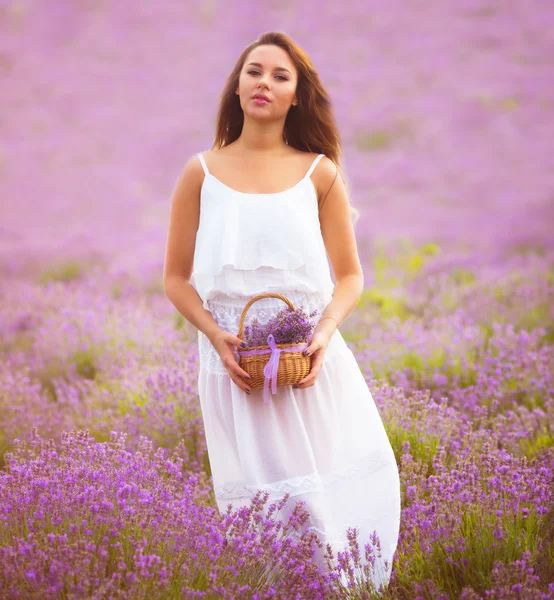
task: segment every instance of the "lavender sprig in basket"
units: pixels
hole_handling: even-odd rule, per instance
[[[309,373],[311,368],[311,356],[304,356],[303,351],[308,345],[316,325],[312,319],[319,313],[317,309],[308,314],[300,308],[296,309],[290,300],[280,293],[268,293],[255,296],[245,305],[240,318],[238,335],[247,345],[246,349],[238,350],[239,364],[251,377],[250,384],[253,389],[264,388],[264,402],[269,402],[269,384],[272,383],[271,393],[275,394],[277,386],[296,384]],[[248,327],[244,326],[247,311],[254,302],[269,297],[279,298],[289,305],[263,326],[256,317]]]
[[[310,320],[320,312],[316,309],[308,315],[301,307],[293,310],[285,308],[280,311],[265,324],[260,323],[259,319],[256,317],[252,319],[251,324],[244,328],[244,336],[243,340],[249,347],[262,346],[267,344],[267,338],[269,334],[273,334],[276,344],[296,344],[301,343],[309,339],[315,329],[315,324]]]

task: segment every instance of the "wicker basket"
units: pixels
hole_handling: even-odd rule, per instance
[[[304,349],[309,345],[308,341],[299,344],[291,343],[275,344],[271,333],[267,345],[253,347],[238,350],[239,364],[251,377],[249,383],[254,390],[264,388],[264,401],[268,401],[268,391],[270,379],[272,384],[272,393],[276,393],[276,387],[296,384],[310,372],[312,357],[303,355]],[[249,309],[258,300],[266,298],[277,298],[283,300],[292,311],[296,310],[293,304],[285,295],[269,292],[254,296],[247,303],[242,311],[239,323],[238,337],[242,338],[246,316]],[[276,378],[271,375],[277,373]]]

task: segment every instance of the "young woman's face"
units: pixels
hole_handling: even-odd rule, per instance
[[[292,104],[296,104],[297,71],[293,62],[285,50],[275,45],[262,45],[253,49],[247,57],[239,78],[239,85],[236,91],[239,95],[241,106],[244,112],[255,118],[286,116]],[[252,97],[258,93],[263,94],[270,100],[266,103],[258,103]]]

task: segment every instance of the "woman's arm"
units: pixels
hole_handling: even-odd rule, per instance
[[[221,330],[211,313],[203,307],[203,302],[190,280],[193,269],[193,262],[200,211],[200,194],[203,177],[203,171],[197,156],[191,156],[178,178],[172,194],[163,276],[164,291],[169,300],[184,317],[211,340]]]
[[[363,292],[364,282],[363,272],[358,253],[354,230],[351,217],[350,203],[345,185],[341,175],[337,175],[337,167],[329,158],[323,157],[318,166],[318,189],[325,190],[325,197],[319,213],[320,226],[324,242],[333,270],[336,282],[332,300],[327,304],[315,331],[323,331],[331,336],[337,327],[335,321],[340,325],[356,306]],[[333,317],[328,320],[323,317]]]
[[[200,195],[203,178],[203,171],[197,155],[189,159],[177,181],[172,195],[168,235],[163,276],[164,291],[167,297],[181,314],[200,331],[205,334],[218,353],[231,378],[238,387],[249,394],[253,388],[244,380],[249,378],[249,374],[240,367],[234,355],[233,346],[240,347],[243,341],[237,336],[220,328],[210,312],[203,307],[203,301],[190,281],[193,270],[194,254],[200,215]]]

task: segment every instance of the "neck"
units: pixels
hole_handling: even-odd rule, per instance
[[[268,154],[280,155],[289,150],[289,147],[284,140],[283,133],[283,122],[267,123],[262,123],[248,119],[245,117],[242,132],[235,142],[234,145],[239,152],[245,154],[257,154],[261,153]]]

